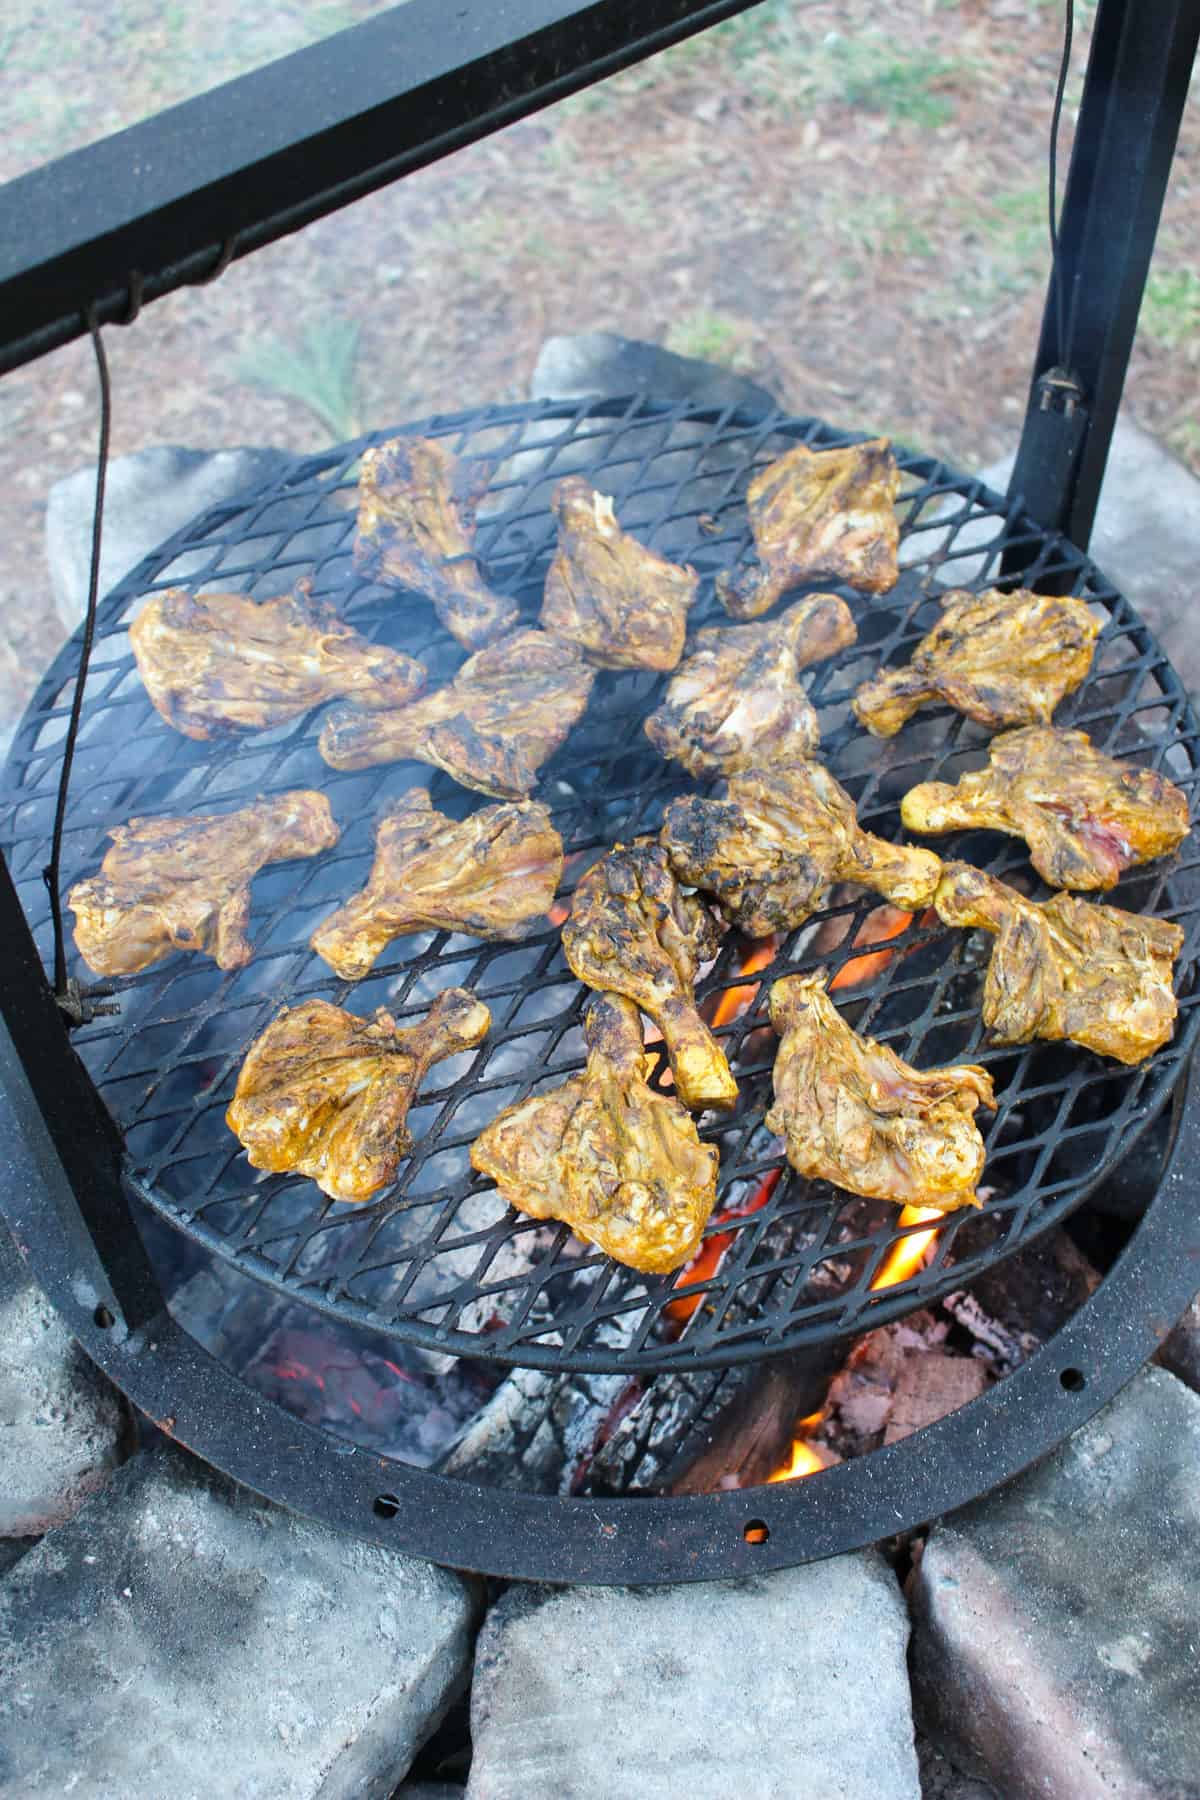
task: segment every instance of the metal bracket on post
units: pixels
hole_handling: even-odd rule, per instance
[[[1046,529],[1060,531],[1082,550],[1089,541],[1200,32],[1200,7],[1195,0],[1099,0],[1060,223],[1058,264],[1051,274],[1025,422],[1008,493]],[[1019,575],[1030,553],[1015,546],[1005,557],[1003,573]],[[1064,342],[1060,342],[1059,282],[1063,293]]]

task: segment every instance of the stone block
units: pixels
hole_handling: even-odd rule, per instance
[[[1160,1350],[1157,1360],[1167,1369],[1194,1390],[1200,1393],[1200,1295],[1191,1304]]]
[[[124,1456],[131,1428],[122,1397],[76,1345],[56,1311],[31,1279],[6,1229],[0,1224],[0,1539],[35,1537],[65,1522],[105,1483]]]
[[[957,1766],[990,1781],[1010,1800],[1196,1800],[1200,1786],[1200,1399],[1163,1370],[1149,1369],[1036,1469],[934,1526],[909,1588],[914,1621],[912,1657],[914,1702],[919,1721]]]
[[[458,1575],[291,1516],[211,1473],[183,1451],[165,1448],[133,1458],[72,1522],[42,1540],[0,1584],[0,1791],[25,1798],[71,1794],[74,1800],[212,1800],[213,1795],[288,1800],[385,1800],[466,1678],[475,1610],[473,1589]]]
[[[566,398],[596,394],[616,396],[643,392],[657,399],[685,401],[722,407],[736,405],[758,413],[772,410],[776,403],[770,392],[755,382],[707,361],[678,355],[655,344],[603,332],[588,332],[551,337],[542,344],[530,385],[532,398]]]
[[[274,479],[292,459],[281,450],[240,448],[211,452],[158,445],[114,460],[108,470],[99,590],[101,599],[141,560],[199,514],[237,494]],[[46,549],[56,609],[66,630],[74,630],[84,614],[90,569],[92,521],[95,493],[95,467],[89,465],[56,482],[49,493],[46,516]]]
[[[614,1795],[650,1800],[792,1800],[803,1794],[826,1800],[916,1800],[920,1794],[905,1666],[907,1623],[897,1585],[883,1560],[869,1552],[741,1581],[641,1589],[512,1587],[493,1608],[480,1635],[472,1695],[473,1759],[466,1800],[595,1800]]]

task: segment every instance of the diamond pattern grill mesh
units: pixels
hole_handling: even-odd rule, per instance
[[[438,808],[459,817],[487,802],[412,762],[339,775],[316,752],[319,715],[213,746],[173,733],[150,707],[131,658],[125,624],[140,595],[175,584],[272,596],[307,574],[363,633],[420,657],[440,682],[463,660],[424,600],[361,582],[352,565],[356,455],[383,434],[296,463],[283,479],[205,514],[134,571],[102,605],[62,858],[65,884],[97,868],[109,828],[131,816],[225,809],[298,785],[325,787],[344,834],[333,853],[267,869],[255,880],[251,964],[226,975],[205,958],[180,955],[119,983],[121,1014],[80,1029],[74,1040],[125,1137],[130,1182],[150,1208],[241,1269],[311,1305],[437,1350],[545,1367],[640,1370],[723,1365],[878,1325],[960,1285],[1062,1219],[1129,1148],[1168,1097],[1195,1038],[1200,849],[1189,840],[1177,856],[1130,874],[1112,898],[1120,905],[1177,919],[1188,934],[1178,971],[1181,1016],[1174,1043],[1132,1072],[1072,1046],[988,1047],[977,1011],[984,949],[972,937],[917,918],[837,994],[851,1020],[921,1066],[972,1059],[990,1067],[1001,1105],[986,1123],[988,1206],[947,1219],[926,1269],[883,1292],[871,1286],[898,1235],[895,1210],[795,1177],[764,1127],[774,1047],[764,1002],[774,976],[862,957],[877,898],[848,895],[777,948],[752,1005],[720,1030],[742,1087],[737,1113],[701,1126],[722,1151],[721,1191],[706,1258],[681,1278],[644,1278],[579,1245],[566,1230],[513,1215],[468,1164],[471,1139],[502,1108],[580,1068],[583,991],[567,969],[552,925],[515,947],[432,932],[397,940],[362,983],[341,983],[306,944],[313,927],[366,879],[377,815],[407,787],[427,784]],[[878,664],[903,661],[937,616],[937,591],[994,582],[1006,547],[1029,547],[1029,584],[1058,577],[1106,620],[1091,678],[1056,714],[1102,747],[1163,769],[1192,795],[1197,779],[1197,726],[1179,680],[1135,612],[1086,559],[973,481],[926,457],[903,454],[901,581],[882,599],[847,594],[860,631],[856,647],[806,675],[829,760],[871,830],[899,835],[898,801],[909,785],[979,765],[988,734],[946,709],[929,710],[885,744],[866,737],[848,714],[853,689]],[[705,577],[693,624],[721,621],[711,578],[749,547],[744,495],[750,471],[800,440],[823,448],[849,439],[823,423],[641,401],[497,406],[415,425],[493,473],[476,543],[488,578],[535,618],[553,539],[549,492],[563,474],[579,470],[615,499],[622,524]],[[494,1025],[482,1047],[433,1069],[410,1116],[417,1144],[394,1186],[366,1207],[330,1202],[308,1180],[255,1174],[223,1120],[245,1049],[281,1007],[318,994],[366,1015],[382,1003],[408,1024],[448,985],[468,986],[489,1004]],[[604,847],[656,828],[668,801],[696,783],[657,756],[640,730],[660,688],[649,675],[600,673],[586,717],[544,771],[540,788],[568,851],[566,892]],[[44,956],[50,956],[48,907],[41,881],[77,649],[70,644],[49,671],[19,729],[8,761],[6,837],[11,867]],[[934,844],[1041,894],[1021,843],[981,832]],[[747,988],[743,944],[731,936],[698,989],[710,1017],[726,990]]]

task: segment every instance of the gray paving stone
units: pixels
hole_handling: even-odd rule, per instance
[[[30,1278],[6,1228],[0,1225],[0,1539],[36,1537],[67,1520],[107,1481],[124,1456],[130,1433],[127,1412],[120,1395],[79,1349],[48,1300]]]
[[[1010,1800],[1198,1800],[1200,1786],[1200,1399],[1164,1370],[1149,1369],[1044,1463],[1003,1489],[935,1526],[912,1581],[914,1702],[919,1722],[960,1768],[989,1779]]]
[[[604,332],[589,332],[551,337],[541,347],[530,385],[531,397],[566,398],[594,394],[616,395],[643,392],[665,400],[686,400],[718,406],[743,405],[755,411],[769,411],[776,403],[768,390],[742,376],[704,360],[680,356],[657,345]]]
[[[158,445],[114,460],[108,470],[99,592],[102,597],[145,556],[199,514],[239,492],[272,479],[291,459],[283,450],[243,448],[212,452]],[[89,580],[95,476],[94,464],[74,472],[51,487],[46,510],[46,549],[56,609],[64,626],[72,631],[83,617]]]
[[[474,1616],[473,1590],[460,1576],[292,1517],[211,1474],[184,1452],[165,1449],[137,1456],[72,1522],[47,1537],[0,1582],[0,1793],[28,1798],[71,1795],[73,1800],[211,1800],[224,1796],[261,1800],[384,1800],[466,1677]]]
[[[1163,1345],[1157,1359],[1167,1369],[1194,1390],[1200,1393],[1200,1295],[1193,1302]]]
[[[745,1581],[642,1589],[513,1587],[491,1611],[479,1639],[472,1695],[473,1758],[466,1800],[679,1800],[797,1800],[917,1800],[920,1794],[904,1657],[908,1626],[898,1589],[883,1559],[869,1552]]]

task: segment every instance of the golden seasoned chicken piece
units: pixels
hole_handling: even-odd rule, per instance
[[[633,1000],[652,1018],[663,1035],[679,1098],[690,1108],[733,1107],[738,1091],[724,1053],[695,1008],[694,983],[698,967],[715,955],[722,935],[717,922],[698,898],[684,896],[659,845],[642,843],[627,848],[619,844],[588,871],[575,890],[571,915],[563,926],[562,943],[567,962],[578,979],[600,991],[614,991]]]
[[[992,730],[1027,723],[1048,724],[1055,707],[1087,677],[1102,624],[1078,598],[1040,595],[1024,589],[1007,594],[993,587],[980,594],[954,589],[941,597],[943,618],[916,647],[908,666],[883,670],[863,684],[852,703],[857,718],[876,736],[893,736],[921,706],[938,699]]]
[[[832,594],[819,594],[796,602],[775,621],[698,631],[686,659],[668,684],[663,704],[645,720],[645,731],[658,750],[698,776],[716,772],[729,774],[811,754],[820,745],[817,716],[799,680],[799,670],[856,642],[857,630],[844,600]]]
[[[556,486],[552,503],[558,522],[558,548],[547,575],[540,624],[579,646],[590,661],[602,667],[671,670],[677,665],[684,646],[688,610],[696,596],[700,578],[691,567],[674,564],[640,543],[618,526],[611,497],[599,493],[581,476],[569,476]]]
[[[278,725],[334,698],[352,698],[364,708],[403,706],[421,691],[427,674],[423,665],[399,652],[372,643],[340,619],[330,606],[311,597],[309,582],[299,582],[295,594],[261,602],[237,593],[194,595],[179,587],[151,596],[129,629],[138,670],[155,707],[166,722],[193,739],[205,740]]]
[[[315,855],[337,843],[340,834],[324,794],[311,790],[294,790],[272,799],[261,798],[233,813],[133,819],[111,831],[112,842],[98,874],[74,885],[66,898],[76,915],[75,940],[81,954],[93,972],[106,976],[136,973],[179,949],[207,953],[226,971],[244,966],[254,953],[247,937],[253,876],[267,863]]]
[[[948,863],[934,899],[936,909],[946,924],[983,929],[997,935],[983,990],[982,1019],[1001,1043],[1067,1039],[1127,1064],[1139,1063],[1173,1036],[1177,1008],[1172,986],[1174,962],[1183,944],[1183,930],[1172,922],[1091,903],[1061,892],[1044,903],[1035,903],[986,873],[964,863]]]
[[[886,593],[897,582],[899,529],[893,502],[901,479],[888,439],[882,438],[822,452],[798,445],[759,472],[749,483],[747,499],[757,559],[737,572],[724,572],[716,578],[716,593],[731,616],[745,620],[762,614],[790,587],[821,576],[840,580],[867,593]]]
[[[534,1217],[560,1219],[615,1260],[646,1273],[666,1273],[693,1257],[715,1203],[718,1149],[701,1143],[692,1119],[677,1097],[653,1093],[646,1081],[655,1060],[644,1053],[639,1012],[630,1000],[607,993],[594,996],[584,1016],[588,1053],[586,1072],[503,1111],[471,1146],[473,1167],[492,1178],[508,1204]]]
[[[357,567],[370,579],[384,579],[416,590],[431,599],[439,620],[464,648],[476,651],[514,626],[519,612],[514,600],[491,591],[481,576],[473,553],[476,508],[487,486],[486,478],[470,483],[453,453],[434,440],[399,437],[363,454],[359,479],[359,504],[354,556]]]
[[[340,708],[328,717],[318,740],[322,756],[335,769],[356,769],[409,756],[441,768],[465,786],[501,799],[524,798],[534,786],[540,766],[560,745],[585,709],[594,677],[573,646],[547,633],[532,628],[505,639],[471,656],[448,685],[397,711],[365,713]]]
[[[379,822],[374,863],[365,889],[323,922],[312,935],[311,946],[346,980],[364,977],[393,938],[423,929],[461,931],[485,939],[520,939],[541,922],[552,903],[563,868],[563,844],[545,807],[536,802],[490,805],[460,823],[435,811],[425,789],[407,793]]]
[[[905,794],[900,811],[909,830],[936,833],[980,826],[1020,837],[1028,843],[1034,868],[1051,887],[1092,890],[1113,888],[1125,869],[1175,850],[1189,832],[1187,798],[1181,790],[1158,772],[1113,759],[1094,748],[1083,731],[1031,726],[1002,734],[990,742],[988,767],[961,775],[956,786],[935,782],[921,784]]]
[[[362,1202],[390,1182],[414,1142],[405,1122],[416,1091],[432,1064],[480,1044],[490,1026],[489,1008],[462,989],[445,990],[420,1024],[401,1029],[382,1007],[370,1021],[317,998],[282,1010],[250,1047],[225,1119],[245,1147],[251,1167],[278,1173],[294,1171],[309,1176],[331,1199]]]
[[[767,1129],[785,1138],[788,1161],[807,1179],[825,1179],[862,1196],[947,1212],[979,1203],[975,1192],[985,1161],[984,1145],[973,1115],[980,1105],[996,1109],[992,1080],[982,1067],[964,1064],[925,1071],[914,1069],[878,1040],[857,1036],[828,999],[824,970],[812,975],[786,977],[774,983],[770,995],[771,1020],[781,1039],[774,1070],[774,1105],[765,1120]]]
[[[859,827],[854,802],[822,763],[801,761],[732,777],[714,800],[687,794],[669,804],[660,836],[675,874],[684,883],[710,892],[728,919],[753,938],[799,926],[825,903],[831,885],[848,880],[873,889],[905,911],[915,912],[930,904],[941,872],[941,860],[926,850],[891,843]]]

